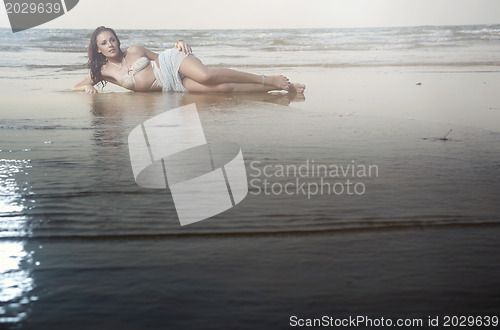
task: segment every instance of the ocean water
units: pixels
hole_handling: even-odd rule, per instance
[[[499,66],[498,58],[500,34],[500,25],[474,26],[434,26],[391,28],[272,30],[117,30],[123,45],[139,44],[156,52],[172,46],[175,41],[183,39],[189,42],[205,63],[213,66],[252,67],[268,66],[279,67],[303,67],[397,66],[436,65],[456,66],[469,65],[480,65]],[[31,74],[46,72],[62,74],[81,69],[86,62],[86,51],[91,30],[59,30],[33,29],[14,34],[8,29],[0,29],[0,41],[3,47],[1,51],[2,57],[7,56],[10,60],[1,64],[1,68],[24,68]]]
[[[306,111],[308,99],[299,107],[289,106],[285,96],[251,95],[205,95],[113,92],[91,95],[66,91],[61,87],[85,74],[85,44],[91,31],[33,29],[13,35],[6,28],[0,31],[2,57],[0,86],[11,92],[3,92],[0,121],[0,327],[35,329],[287,329],[290,316],[311,317],[331,316],[416,317],[454,315],[498,315],[500,303],[500,246],[498,239],[500,224],[500,132],[457,125],[447,141],[441,139],[449,129],[448,124],[372,116],[360,116],[340,110]],[[466,70],[496,71],[500,63],[500,25],[484,26],[428,27],[364,29],[194,31],[118,31],[123,45],[140,44],[158,51],[180,38],[188,41],[205,63],[215,66],[255,69],[279,68],[292,71],[374,67],[450,67]],[[243,149],[250,193],[237,207],[207,220],[181,228],[169,191],[143,189],[134,183],[126,140],[131,130],[144,121],[167,110],[196,102],[207,140],[237,142]],[[358,171],[371,168],[371,174]]]

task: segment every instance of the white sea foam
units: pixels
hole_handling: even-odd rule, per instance
[[[143,45],[157,52],[172,46],[175,40],[183,39],[189,42],[198,56],[208,65],[237,67],[312,66],[324,67],[351,66],[407,66],[454,65],[469,66],[500,65],[500,59],[496,54],[500,54],[500,25],[481,25],[477,26],[438,26],[383,28],[272,30],[116,30],[125,48],[133,44]],[[8,65],[14,68],[29,66],[30,71],[37,67],[41,75],[54,74],[54,70],[62,74],[71,74],[71,71],[82,70],[86,60],[88,39],[92,31],[78,30],[33,29],[14,34],[8,29],[0,29],[1,56],[10,58]],[[56,70],[54,65],[66,65],[65,70]],[[20,53],[25,55],[28,51],[31,56],[15,56]]]

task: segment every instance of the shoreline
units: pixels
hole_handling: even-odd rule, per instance
[[[500,71],[493,70],[489,67],[465,67],[458,71],[450,71],[442,67],[425,68],[419,67],[398,68],[394,67],[352,68],[333,69],[289,68],[277,70],[270,67],[263,67],[258,71],[268,74],[283,74],[289,77],[292,82],[301,82],[307,85],[305,94],[273,96],[259,93],[251,94],[233,94],[234,98],[239,98],[249,101],[267,101],[290,106],[305,111],[325,113],[336,113],[340,116],[347,115],[384,117],[409,120],[416,120],[453,125],[469,126],[492,131],[500,131],[500,97],[496,91],[500,85]],[[31,80],[28,85],[26,79],[0,79],[5,108],[13,107],[22,109],[29,107],[29,102],[23,106],[25,99],[36,97],[38,106],[44,108],[40,102],[47,100],[51,104],[58,97],[80,99],[84,102],[86,95],[71,91],[71,86],[81,77],[79,72],[53,81],[51,78]],[[197,102],[203,107],[219,100],[224,103],[231,98],[231,94],[197,94],[167,93],[162,97],[179,100],[185,104],[189,102]],[[104,93],[131,93],[118,86],[107,84]],[[140,98],[158,99],[157,93],[141,93]],[[6,118],[15,117],[15,114],[6,113]]]

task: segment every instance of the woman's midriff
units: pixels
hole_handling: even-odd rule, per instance
[[[135,74],[134,79],[135,77],[135,91],[140,92],[149,91],[151,86],[154,82],[156,79],[151,64],[149,64],[146,68],[139,72]]]

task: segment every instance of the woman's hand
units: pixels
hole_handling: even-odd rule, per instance
[[[191,54],[192,52],[192,50],[190,46],[182,40],[178,40],[180,41],[177,41],[174,47],[180,51],[182,51],[186,54]]]
[[[87,75],[87,77],[77,84],[72,88],[75,91],[83,91],[87,93],[98,93],[98,92],[94,87],[95,84],[94,83],[90,75]]]
[[[98,93],[97,89],[93,88],[95,87],[91,85],[87,85],[83,86],[85,87],[85,93]]]

